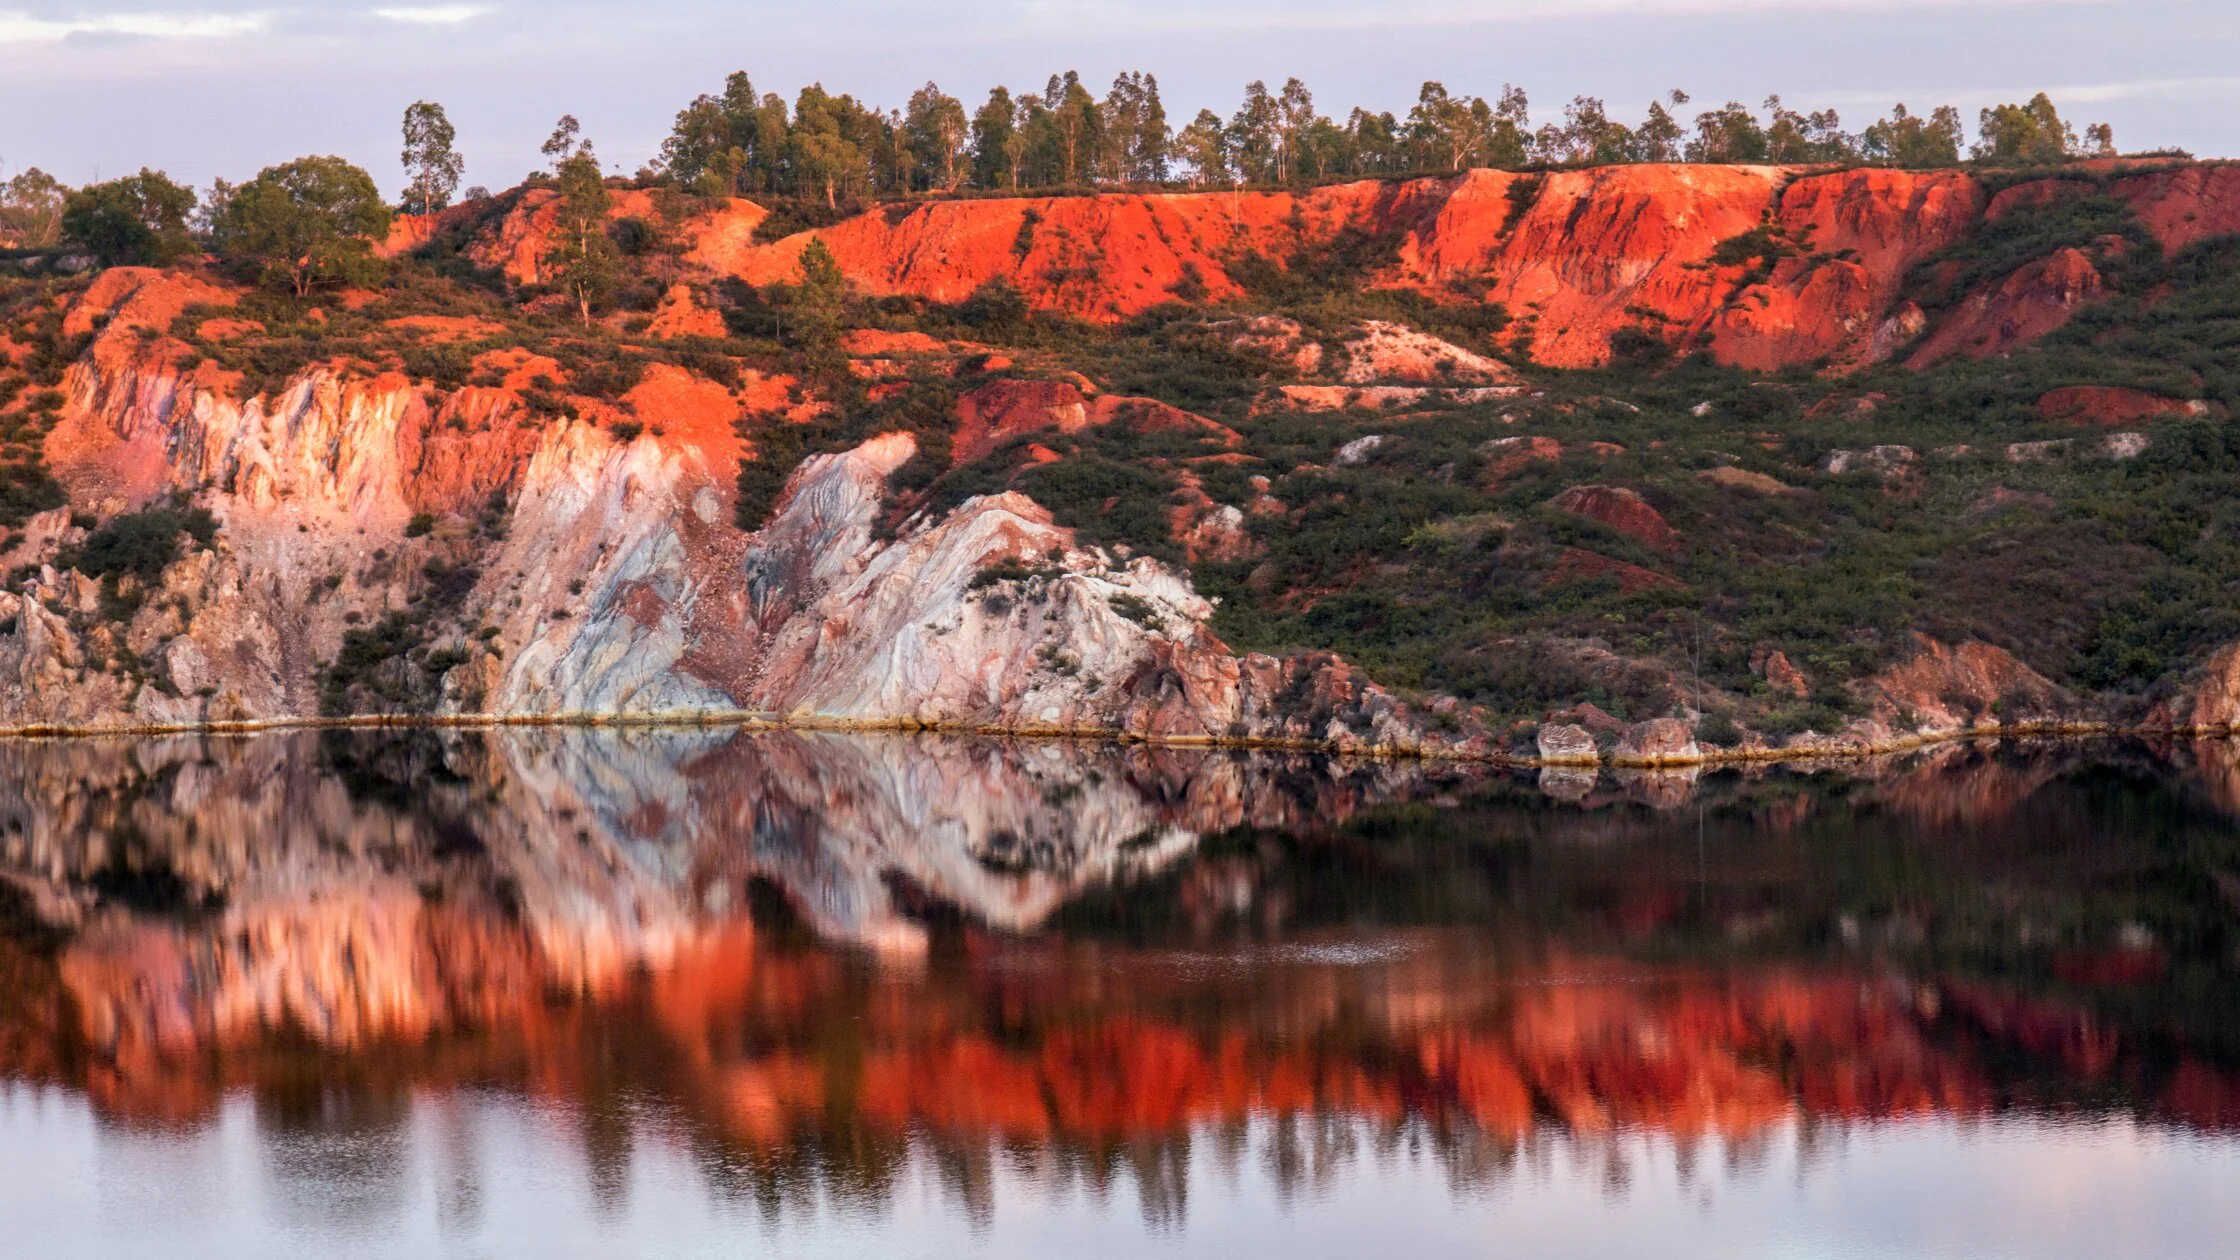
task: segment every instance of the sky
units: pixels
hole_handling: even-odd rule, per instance
[[[2201,156],[2240,156],[2240,3],[2229,0],[938,0],[535,2],[527,0],[155,0],[154,4],[0,0],[0,176],[36,165],[73,184],[153,166],[198,187],[308,153],[337,153],[367,167],[392,194],[401,185],[398,133],[402,109],[419,98],[442,102],[458,130],[469,183],[503,188],[542,163],[536,150],[560,113],[576,114],[608,165],[627,173],[652,156],[679,108],[738,68],[787,98],[810,81],[892,108],[929,79],[973,105],[996,83],[1027,91],[1067,68],[1100,86],[1125,69],[1157,74],[1169,116],[1178,126],[1205,105],[1227,117],[1248,81],[1302,77],[1322,111],[1340,119],[1356,104],[1403,114],[1424,79],[1489,98],[1510,82],[1529,91],[1535,122],[1556,119],[1573,95],[1597,95],[1628,122],[1670,88],[1686,89],[1697,107],[1780,94],[1793,109],[1835,108],[1855,131],[1901,100],[1918,113],[1949,102],[1972,124],[1977,108],[2046,90],[2076,123],[2110,122],[2124,150],[2179,147]]]

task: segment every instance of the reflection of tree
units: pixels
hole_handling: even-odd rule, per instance
[[[2145,759],[2020,761],[1970,752],[1819,777],[1714,775],[1680,818],[1615,792],[1561,807],[1508,778],[1462,785],[1457,805],[1362,808],[1405,780],[1281,760],[1114,749],[1025,764],[1001,747],[753,737],[436,732],[355,747],[324,739],[0,748],[19,828],[0,832],[13,883],[0,910],[0,1074],[78,1088],[119,1121],[206,1123],[224,1090],[248,1091],[278,1180],[319,1211],[378,1212],[395,1199],[414,1100],[475,1084],[564,1107],[597,1204],[623,1208],[641,1142],[681,1142],[712,1192],[776,1221],[823,1204],[879,1212],[924,1168],[972,1220],[989,1220],[1006,1175],[1104,1198],[1130,1189],[1155,1227],[1187,1220],[1191,1174],[1254,1179],[1296,1202],[1368,1161],[1421,1150],[1458,1190],[1490,1190],[1560,1146],[1594,1161],[1614,1195],[1640,1173],[1640,1132],[1669,1138],[1673,1160],[1750,1160],[1794,1125],[1806,1150],[1849,1126],[1911,1116],[2108,1111],[2207,1128],[2240,1126],[2240,1079],[2220,1057],[2233,964],[2231,915],[2213,875],[2240,863],[2219,799],[2149,777]],[[129,827],[132,852],[219,901],[182,919],[99,904],[97,882]],[[817,943],[817,931],[884,925],[912,931],[923,946],[902,966]],[[444,1123],[445,1213],[478,1213],[476,1157],[456,1118]],[[1149,824],[1213,835],[1141,866],[1112,844]],[[1047,842],[1030,870],[977,861],[983,839],[1023,827]]]

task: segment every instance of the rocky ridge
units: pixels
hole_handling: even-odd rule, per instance
[[[0,723],[15,729],[155,728],[286,722],[357,712],[368,694],[441,719],[686,717],[1318,745],[1476,757],[1529,756],[1537,738],[1448,699],[1403,700],[1332,656],[1235,654],[1208,628],[1213,608],[1178,567],[1089,545],[1016,489],[902,517],[890,482],[919,452],[909,433],[888,433],[802,461],[757,531],[737,528],[734,470],[762,441],[736,422],[798,422],[825,405],[765,376],[730,386],[659,364],[629,394],[630,415],[580,397],[553,423],[528,423],[536,356],[474,365],[497,381],[437,392],[404,372],[320,365],[262,391],[180,349],[172,325],[190,310],[232,305],[235,291],[194,276],[121,268],[100,275],[64,313],[63,334],[91,341],[64,381],[67,403],[43,453],[72,498],[0,543],[12,579],[0,602]],[[1991,198],[1965,173],[1637,167],[1523,176],[1499,172],[1228,199],[1186,194],[933,204],[758,244],[759,207],[731,202],[687,226],[693,265],[751,280],[780,273],[815,234],[865,290],[952,298],[1004,277],[1045,308],[1103,319],[1153,301],[1127,266],[1074,267],[1085,240],[1175,251],[1175,271],[1221,296],[1239,249],[1285,259],[1335,232],[1373,229],[1396,242],[1375,283],[1499,301],[1519,314],[1502,348],[1547,364],[1596,363],[1625,329],[1696,340],[1749,367],[1886,358],[1894,319],[1919,358],[1999,352],[2052,327],[2092,295],[2095,257],[2057,255],[1987,281],[1935,327],[1898,307],[1904,274],[1973,225],[2067,194],[2057,180],[2020,183]],[[1834,733],[1704,732],[1683,687],[1672,716],[1596,736],[1596,755],[1641,764],[1871,750],[1992,729],[2225,729],[2233,717],[2217,671],[2134,704],[2071,697],[1989,644],[1920,642],[1909,660],[1845,686],[1867,714]],[[1262,400],[1302,412],[1482,402],[1526,392],[1509,363],[1383,320],[1311,332],[1290,318],[1264,316],[1203,326],[1298,376]],[[1071,379],[991,378],[960,395],[951,464],[1108,425],[1236,442],[1234,430],[1150,399],[1118,398]],[[99,519],[168,502],[207,506],[220,530],[131,591],[59,564]],[[2229,167],[2118,174],[2107,183],[2165,243],[2198,240],[2231,202]],[[917,372],[962,377],[999,371],[988,348],[866,329],[850,337],[850,370],[884,388]],[[1226,505],[1185,469],[1170,508],[1185,557],[1250,558],[1244,514],[1286,511],[1264,485]],[[1576,484],[1545,503],[1661,555],[1676,547],[1673,526],[1633,488]],[[2069,386],[2038,401],[2047,417],[2099,425],[2209,412],[2141,391]],[[471,245],[481,260],[531,284],[551,201],[531,190]],[[1626,591],[1685,590],[1671,574],[1574,546],[1545,578],[1547,588],[1611,577]],[[2008,463],[2139,455],[2144,434],[2007,445]],[[428,666],[393,658],[337,684],[338,664],[374,631],[420,635]],[[1901,494],[1919,457],[1905,446],[1831,452],[1824,472],[1875,471]],[[1493,481],[1564,456],[1554,437],[1490,441]],[[723,322],[678,285],[650,321],[689,339]],[[1771,498],[1791,492],[1781,480],[1722,466],[1701,480]],[[1391,456],[1381,432],[1336,444],[1337,467]],[[246,318],[206,320],[204,341],[256,337],[263,327]],[[993,221],[1016,272],[974,253]],[[1810,685],[1786,658],[1767,684],[1801,698]],[[434,316],[414,316],[432,340],[474,333]],[[1537,736],[1574,755],[1574,736]]]
[[[791,280],[809,240],[823,241],[851,282],[866,291],[958,303],[995,280],[1013,285],[1039,308],[1112,323],[1175,300],[1218,302],[1245,294],[1237,261],[1251,255],[1282,265],[1307,265],[1348,235],[1383,242],[1391,253],[1365,280],[1447,301],[1500,303],[1516,318],[1506,344],[1547,367],[1600,365],[1621,333],[1707,347],[1724,362],[1762,371],[1823,361],[1849,368],[1910,353],[1915,364],[2003,352],[2059,326],[2101,292],[2099,260],[2071,250],[1989,279],[1952,310],[1932,316],[1908,296],[1912,269],[1999,213],[2083,194],[2060,177],[1993,191],[1974,173],[1646,164],[1533,174],[1477,170],[1445,178],[1342,184],[1301,192],[1123,194],[946,201],[870,212],[834,225],[759,243],[760,207],[736,201],[687,227],[697,264],[757,284]],[[2151,164],[2113,173],[2107,185],[2169,250],[2239,227],[2240,167]],[[529,199],[476,247],[486,264],[513,268],[546,203]],[[1284,330],[1254,320],[1239,336],[1284,344]],[[1316,350],[1294,364],[1307,374],[1323,366]]]

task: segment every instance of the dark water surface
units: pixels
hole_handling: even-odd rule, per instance
[[[1588,778],[1212,752],[716,732],[446,731],[0,745],[0,1254],[34,1256],[1318,1256],[2215,1257],[2240,1247],[2240,758],[2230,745],[1955,746],[1911,759],[1800,771]]]

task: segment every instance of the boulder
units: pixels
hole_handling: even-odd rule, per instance
[[[1550,505],[1555,510],[1597,521],[1621,534],[1659,550],[1676,550],[1679,538],[1660,513],[1637,492],[1627,488],[1598,485],[1582,485],[1568,488],[1551,500]]]
[[[2067,386],[2048,391],[2039,398],[2037,406],[2041,416],[2052,422],[2105,427],[2114,427],[2167,416],[2205,416],[2210,408],[2200,400],[2184,401],[2129,388],[2102,386]]]
[[[1679,719],[1661,718],[1636,724],[1627,731],[1614,753],[1613,761],[1622,765],[1656,765],[1693,763],[1702,760],[1702,751],[1695,738],[1693,724]]]
[[[1572,724],[1544,724],[1538,729],[1537,748],[1539,759],[1544,763],[1552,765],[1589,765],[1598,763],[1600,758],[1594,735],[1583,726]]]
[[[1838,450],[1830,452],[1820,463],[1821,470],[1829,475],[1840,476],[1855,472],[1872,472],[1888,480],[1903,474],[1911,469],[1919,457],[1912,448],[1902,445],[1878,445],[1860,450]]]
[[[1756,664],[1757,670],[1773,691],[1800,700],[1809,694],[1809,683],[1805,675],[1779,650],[1770,650]]]

